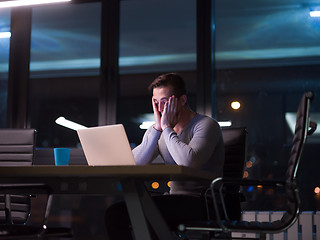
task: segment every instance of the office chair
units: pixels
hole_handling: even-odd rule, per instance
[[[0,129],[0,166],[11,166],[24,165],[22,166],[32,165],[34,153],[34,148],[36,133],[35,129]],[[30,195],[18,195],[0,194],[0,224],[23,224],[27,222],[30,213],[31,199]]]
[[[311,102],[314,96],[312,92],[305,92],[302,97],[297,112],[295,131],[292,143],[291,153],[288,163],[285,180],[281,181],[263,180],[251,180],[246,179],[242,180],[222,177],[214,179],[211,184],[211,192],[213,200],[215,219],[204,222],[192,223],[183,223],[179,225],[179,230],[183,232],[186,231],[210,231],[226,233],[239,232],[257,233],[259,235],[259,239],[265,239],[267,233],[276,233],[284,231],[290,227],[297,219],[299,212],[300,199],[296,182],[296,176],[300,161],[302,157],[303,150],[308,136],[312,135],[316,128],[316,123],[310,121],[310,108]],[[223,209],[224,215],[220,216],[217,200],[224,202],[222,189],[224,185],[237,186],[254,186],[261,185],[276,188],[283,187],[286,191],[286,210],[281,220],[269,222],[249,221],[243,221],[239,220],[233,221],[228,218],[224,220],[224,216],[228,215],[224,206]]]
[[[233,128],[222,128],[222,132],[224,143],[225,157],[223,169],[223,178],[233,178],[242,179],[244,172],[246,160],[246,147],[247,131],[245,127],[235,127]],[[226,211],[230,219],[235,220],[240,220],[241,214],[241,208],[240,203],[245,201],[245,197],[240,191],[240,186],[226,186],[224,190],[225,194],[224,199],[226,207]]]
[[[50,189],[46,186],[42,184],[23,185],[5,184],[0,184],[0,239],[15,239],[40,238],[44,236],[71,236],[71,230],[66,228],[44,228],[49,215],[51,200]],[[35,129],[0,129],[0,166],[29,166],[33,164],[35,153],[36,131]],[[37,196],[34,194],[44,194],[48,195],[48,198],[46,210],[44,218],[43,226],[33,226],[27,225],[31,210],[31,198]]]
[[[248,133],[246,127],[230,127],[226,128],[222,128],[222,134],[224,142],[224,148],[225,156],[223,170],[223,178],[232,178],[242,179],[244,172],[246,160],[246,148],[247,146],[246,141]],[[224,219],[228,217],[233,220],[240,220],[241,214],[241,202],[245,201],[245,197],[240,191],[240,186],[225,186],[224,190],[224,204],[225,210],[228,216],[224,216]],[[212,189],[208,188],[202,197],[207,211],[207,219],[210,220],[212,219],[213,215],[209,210],[209,205],[212,205],[211,190]],[[213,236],[217,234],[214,231],[208,234],[204,232],[203,237]],[[222,203],[220,201],[218,205],[222,207]],[[182,233],[181,236],[185,236]]]

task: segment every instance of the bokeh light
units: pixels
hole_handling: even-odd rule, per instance
[[[159,183],[157,182],[153,182],[151,185],[153,189],[158,189],[159,187]]]
[[[231,108],[235,110],[236,110],[240,109],[241,105],[239,101],[232,101],[231,104]]]
[[[252,163],[251,161],[247,161],[246,163],[246,167],[249,168],[251,168],[253,164]]]

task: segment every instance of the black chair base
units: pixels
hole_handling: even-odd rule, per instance
[[[14,225],[10,226],[6,225],[7,226],[0,226],[0,239],[40,239],[50,237],[67,237],[69,238],[73,236],[72,230],[69,228],[59,227],[55,228],[51,228],[45,229],[41,227],[22,225]]]

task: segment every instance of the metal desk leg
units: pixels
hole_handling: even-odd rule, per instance
[[[143,182],[140,183],[142,184],[137,185],[141,188],[141,194],[140,196],[142,203],[145,215],[159,239],[168,240],[173,240],[173,235],[170,229],[167,224],[163,218],[161,213],[155,204],[152,198],[146,189]]]
[[[173,236],[169,228],[164,220],[162,216],[146,189],[144,185],[143,181],[136,181],[128,179],[127,180],[121,181],[123,188],[125,199],[127,206],[130,218],[134,231],[135,236],[137,240],[147,239],[151,239],[146,219],[148,220],[155,232],[160,239],[169,240],[173,240]]]
[[[135,182],[132,180],[127,179],[122,181],[121,180],[121,184],[123,189],[124,197],[127,207],[131,222],[133,230],[135,237],[136,240],[151,240],[151,238],[146,219],[144,215],[142,206],[138,191],[136,187]]]

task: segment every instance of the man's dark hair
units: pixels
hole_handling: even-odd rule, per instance
[[[180,97],[185,94],[186,94],[186,88],[185,83],[181,76],[176,73],[166,73],[168,74],[163,74],[157,77],[149,86],[149,91],[152,92],[154,88],[167,87],[171,87],[172,89],[172,94],[179,98]]]

